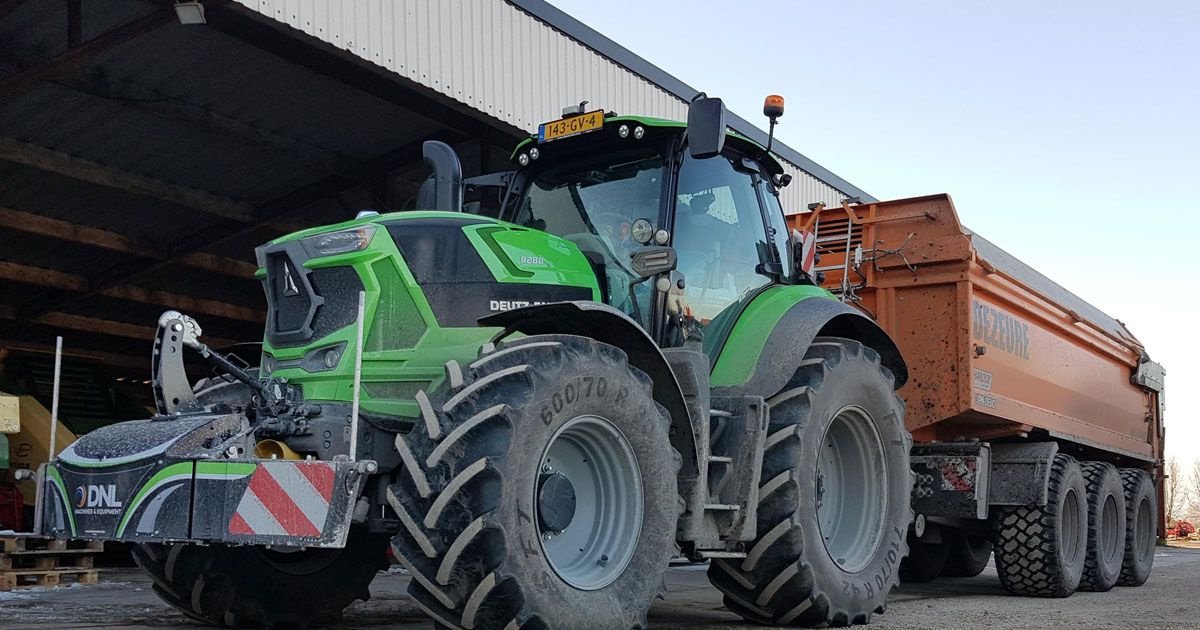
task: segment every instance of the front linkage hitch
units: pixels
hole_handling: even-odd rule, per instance
[[[181,542],[246,544],[294,547],[344,547],[364,482],[378,467],[375,461],[352,461],[346,456],[316,447],[302,450],[319,455],[302,458],[271,437],[312,434],[312,424],[345,425],[345,410],[304,402],[300,389],[278,379],[263,379],[200,341],[201,328],[194,319],[170,310],[161,316],[153,356],[153,388],[158,414],[152,418],[109,425],[88,433],[39,470],[38,522],[44,533],[57,537],[136,542]],[[226,375],[196,392],[186,376],[182,354],[185,348],[194,349]],[[276,450],[258,448],[265,443],[277,446]]]

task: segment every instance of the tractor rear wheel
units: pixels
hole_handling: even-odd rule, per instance
[[[882,367],[877,352],[853,340],[823,337],[816,339],[785,389],[770,399],[770,426],[765,445],[757,518],[758,535],[744,560],[714,559],[708,577],[724,594],[726,607],[750,621],[769,625],[832,626],[868,623],[872,614],[884,612],[888,593],[898,584],[898,566],[908,552],[907,531],[912,518],[909,500],[912,484],[909,457],[911,437],[905,429],[903,405],[894,392],[892,373]]]
[[[617,348],[581,336],[530,336],[485,352],[467,367],[448,362],[444,384],[431,397],[417,396],[424,415],[413,430],[395,441],[404,466],[387,497],[403,526],[392,542],[397,557],[413,577],[408,589],[414,601],[441,626],[455,628],[643,628],[649,606],[659,592],[670,560],[677,551],[674,538],[679,509],[677,482],[679,460],[668,438],[669,418],[652,397],[652,382]]]
[[[980,574],[986,567],[991,557],[993,547],[990,538],[986,535],[976,535],[951,530],[942,534],[950,537],[947,542],[948,550],[948,556],[941,575],[945,577],[974,577]]]
[[[1126,525],[1126,515],[1123,485],[1117,468],[1108,462],[1086,462],[1081,464],[1088,495],[1088,544],[1084,572],[1078,589],[1086,591],[1103,592],[1110,590],[1116,583],[1120,575],[1125,547]]]
[[[253,546],[139,544],[133,547],[134,561],[153,578],[153,590],[164,601],[198,622],[231,628],[248,627],[300,628],[329,625],[339,621],[345,608],[355,601],[370,599],[369,585],[379,570],[387,570],[387,536],[352,529],[344,549],[311,549],[286,552]]]
[[[995,561],[1001,584],[1012,594],[1041,597],[1067,597],[1075,592],[1083,575],[1088,537],[1087,491],[1079,463],[1071,456],[1062,453],[1055,455],[1049,477],[1046,506],[1028,505],[1000,511],[993,516]]]
[[[1153,564],[1157,534],[1157,504],[1154,485],[1150,475],[1145,471],[1129,468],[1121,468],[1119,472],[1123,485],[1125,500],[1126,524],[1126,535],[1123,561],[1120,576],[1116,584],[1123,586],[1139,586],[1145,583],[1151,572]]]

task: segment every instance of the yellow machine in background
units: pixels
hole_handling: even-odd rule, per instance
[[[51,413],[32,396],[16,396],[0,393],[0,439],[7,438],[9,467],[13,471],[20,469],[34,470],[49,459],[49,448]],[[57,443],[56,450],[60,452],[77,440],[76,436],[59,421],[57,429]],[[34,505],[36,488],[33,479],[14,482],[22,494],[26,505]],[[11,482],[12,472],[3,476]]]

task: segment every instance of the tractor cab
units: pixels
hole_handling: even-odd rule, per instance
[[[601,110],[585,111],[583,105],[565,109],[563,118],[540,125],[538,134],[517,146],[511,158],[518,167],[499,218],[517,225],[542,230],[573,242],[589,260],[597,276],[604,302],[631,316],[665,348],[698,341],[709,355],[719,346],[742,307],[768,285],[794,282],[791,248],[778,193],[789,179],[766,148],[725,128],[723,106],[718,98],[701,98],[692,104],[688,123],[646,117],[622,116]],[[676,262],[672,270],[650,277],[632,265],[639,252],[669,247]]]

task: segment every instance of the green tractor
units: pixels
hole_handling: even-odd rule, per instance
[[[905,363],[891,340],[868,318],[815,285],[810,252],[787,230],[777,192],[791,180],[767,148],[728,130],[720,99],[697,97],[685,123],[572,108],[515,148],[513,172],[467,183],[468,189],[499,184],[502,202],[463,213],[464,184],[458,159],[447,145],[426,142],[425,157],[434,172],[419,195],[420,211],[375,215],[282,237],[256,250],[269,309],[260,365],[248,369],[204,345],[197,322],[171,311],[160,318],[153,367],[158,416],[88,433],[40,471],[39,520],[53,536],[130,541],[158,596],[198,621],[220,625],[302,626],[335,622],[392,556],[410,573],[412,600],[440,625],[452,628],[642,628],[673,557],[710,562],[708,574],[732,611],[757,624],[812,626],[868,623],[896,584],[911,519],[909,443],[897,390],[906,379]],[[187,349],[217,364],[219,375],[190,385],[181,357]],[[772,125],[783,104],[768,102]]]

